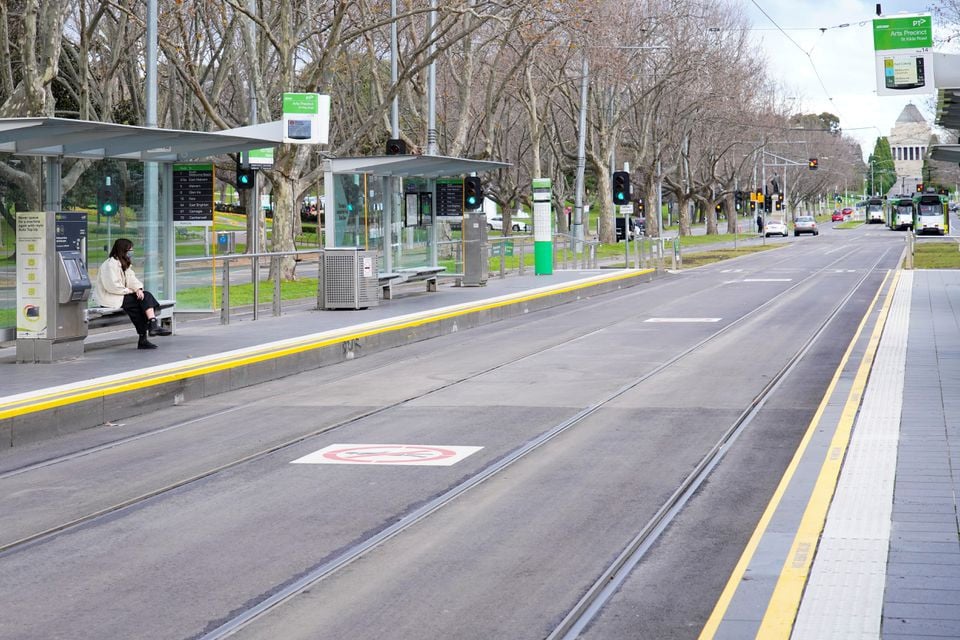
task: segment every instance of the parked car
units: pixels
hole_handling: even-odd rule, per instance
[[[787,225],[783,221],[776,219],[771,219],[766,222],[764,230],[765,237],[769,237],[773,235],[779,235],[783,237],[788,237]]]
[[[529,232],[531,229],[531,221],[529,214],[517,212],[511,217],[511,227],[514,232]],[[487,219],[487,225],[489,230],[503,231],[503,218],[501,214],[497,214]]]
[[[794,222],[794,236],[798,236],[802,233],[809,233],[815,236],[819,234],[815,218],[811,216],[798,216]]]
[[[840,222],[844,221],[844,214],[839,210],[835,210],[831,217],[831,222]]]

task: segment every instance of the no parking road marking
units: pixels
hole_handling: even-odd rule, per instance
[[[476,446],[417,445],[395,444],[333,444],[291,462],[295,464],[350,464],[436,466],[451,466],[483,448]]]

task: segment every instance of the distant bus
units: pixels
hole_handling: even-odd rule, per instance
[[[884,200],[880,198],[871,198],[866,203],[866,222],[869,224],[877,223],[882,224],[884,223]]]
[[[899,196],[888,199],[887,216],[887,226],[893,230],[913,229],[914,217],[914,202],[911,196]]]
[[[914,207],[914,232],[918,234],[932,233],[946,236],[948,232],[948,204],[947,197],[932,193],[917,194],[913,197]]]

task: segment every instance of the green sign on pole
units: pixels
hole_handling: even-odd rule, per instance
[[[878,18],[873,20],[874,45],[875,51],[884,51],[908,49],[927,49],[933,47],[932,20],[930,15],[919,15],[910,17]]]
[[[319,96],[315,93],[283,93],[283,114],[306,114],[315,115],[319,113]]]

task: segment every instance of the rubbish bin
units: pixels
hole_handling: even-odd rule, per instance
[[[377,290],[378,286],[377,252],[350,248],[324,249],[321,280],[323,284],[322,298],[322,309],[360,309],[377,306],[378,302]]]

